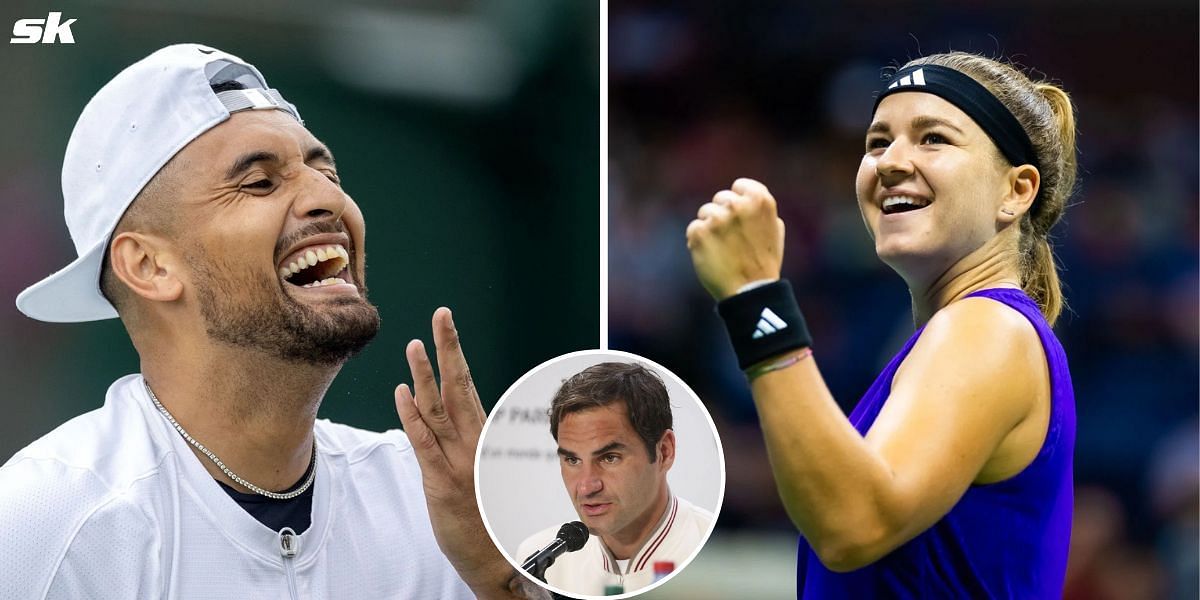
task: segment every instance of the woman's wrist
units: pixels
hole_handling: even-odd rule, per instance
[[[744,370],[748,382],[752,382],[756,379],[768,373],[788,368],[799,363],[813,354],[812,347],[805,347],[796,352],[789,355],[763,362]]]
[[[741,369],[745,370],[759,363],[794,350],[812,346],[812,339],[789,282],[784,278],[754,287],[720,301],[716,308],[723,320]]]

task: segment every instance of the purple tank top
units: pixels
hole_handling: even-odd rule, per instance
[[[1049,367],[1052,406],[1046,438],[1038,455],[1023,471],[1004,481],[983,485],[971,485],[949,513],[925,531],[869,566],[846,573],[835,573],[825,568],[805,540],[800,538],[796,592],[802,598],[1061,598],[1067,561],[1073,505],[1072,461],[1076,429],[1074,398],[1065,352],[1034,302],[1021,290],[996,288],[970,293],[1000,302],[1023,314],[1036,327]],[[917,330],[869,388],[852,413],[849,421],[865,436],[887,399],[895,372],[924,329]]]

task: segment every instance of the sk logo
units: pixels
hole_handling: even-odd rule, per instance
[[[31,44],[35,43],[52,44],[58,41],[67,44],[75,43],[70,27],[77,19],[69,19],[65,22],[61,22],[61,12],[49,12],[46,19],[21,19],[15,22],[12,32],[13,36],[10,40],[10,44]]]

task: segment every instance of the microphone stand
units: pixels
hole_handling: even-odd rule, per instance
[[[556,540],[556,545],[552,545],[530,557],[526,559],[526,562],[522,565],[522,569],[534,576],[544,583],[546,583],[545,573],[548,568],[554,564],[557,554],[561,552],[566,545],[563,541]],[[554,549],[548,552],[545,550],[552,548]]]
[[[545,574],[547,569],[555,563],[555,556],[551,555],[547,555],[537,561],[532,565],[525,568],[526,571],[544,583],[546,583],[546,579]]]
[[[546,576],[547,569],[554,564],[557,556],[566,552],[573,552],[582,548],[586,543],[588,536],[588,530],[582,522],[577,521],[565,524],[560,528],[556,537],[551,543],[526,558],[520,568],[543,583],[547,583]]]

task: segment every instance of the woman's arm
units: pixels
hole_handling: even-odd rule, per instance
[[[865,438],[854,429],[829,393],[813,357],[757,378],[752,384],[774,476],[789,515],[826,566],[835,570],[849,570],[869,564],[924,530],[946,514],[972,482],[996,481],[1016,474],[1033,459],[1044,438],[1049,406],[1048,372],[1036,331],[1020,314],[990,299],[970,298],[950,304],[933,317],[894,378],[890,397]],[[688,226],[688,243],[701,283],[720,300],[752,280],[778,278],[784,237],[771,196],[760,183],[742,179],[701,208],[699,218]]]
[[[826,566],[835,570],[852,570],[873,562],[926,529],[947,513],[973,482],[1009,478],[1033,460],[1044,438],[1049,406],[1048,375],[1035,330],[1021,315],[989,299],[971,298],[952,304],[935,315],[896,375],[888,400],[865,438],[854,429],[834,401],[813,359],[759,377],[751,384],[774,474],[787,512]]]

